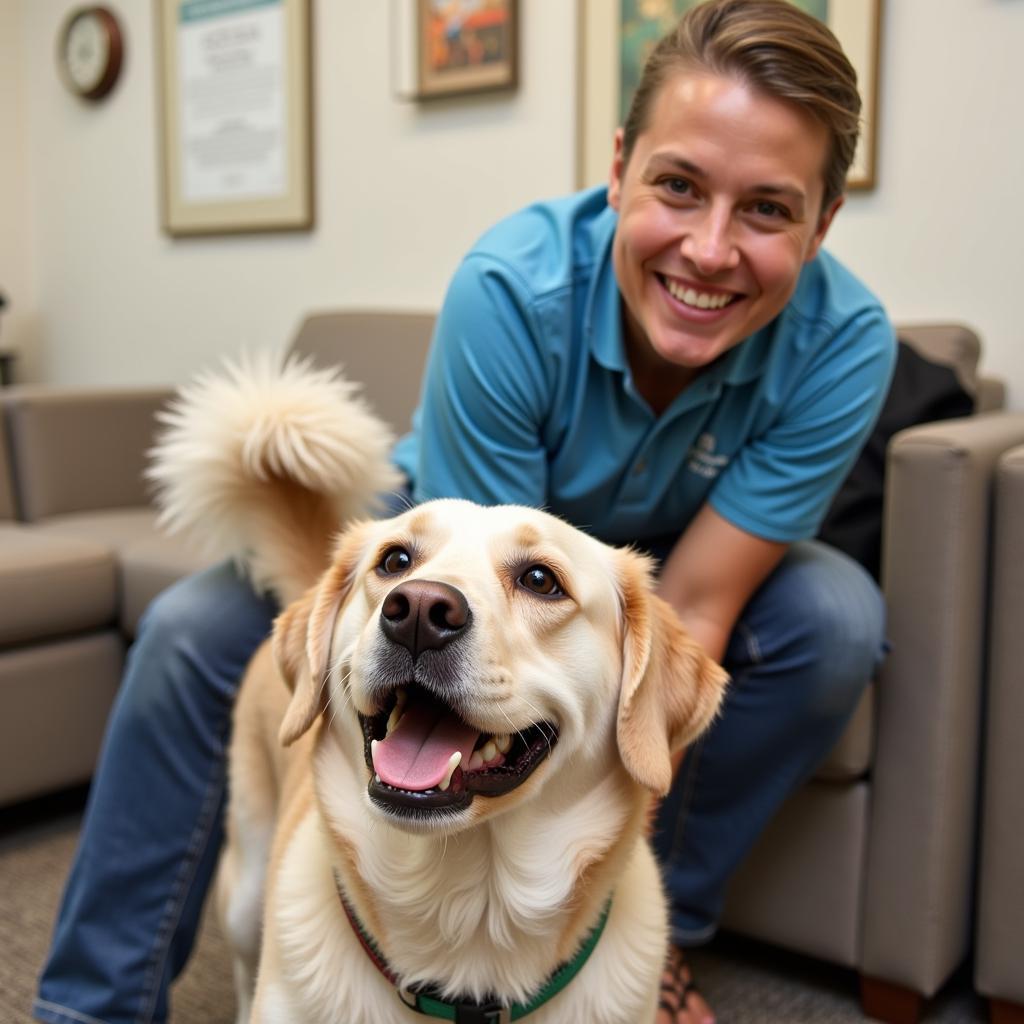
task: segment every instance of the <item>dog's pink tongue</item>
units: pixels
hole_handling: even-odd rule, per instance
[[[463,766],[467,766],[480,733],[439,704],[410,701],[399,723],[387,737],[376,745],[373,757],[374,770],[383,782],[394,787],[412,791],[424,791],[438,786],[446,776],[452,754],[461,750]]]

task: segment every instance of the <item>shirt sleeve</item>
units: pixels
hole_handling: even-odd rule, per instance
[[[417,443],[413,479],[413,499],[418,502],[441,497],[459,497],[485,504],[522,504],[542,507],[548,494],[547,459],[541,440],[541,428],[548,405],[551,385],[540,350],[541,327],[534,315],[525,286],[501,262],[478,254],[466,258],[453,278],[438,319],[414,427]]]
[[[884,402],[895,361],[895,333],[883,310],[874,308],[855,317],[818,349],[773,423],[764,433],[750,440],[734,457],[709,496],[711,507],[736,526],[765,539],[786,543],[814,537],[836,493],[867,440]]]

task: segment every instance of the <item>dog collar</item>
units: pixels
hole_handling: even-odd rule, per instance
[[[505,1024],[525,1017],[543,1005],[564,989],[582,968],[595,948],[607,922],[611,907],[611,897],[607,902],[598,921],[586,938],[573,958],[558,967],[529,1002],[505,1005],[497,1001],[479,1003],[474,1000],[449,1002],[441,998],[435,986],[403,987],[345,897],[340,881],[336,878],[340,901],[349,922],[368,957],[381,974],[395,987],[402,1002],[411,1009],[420,1014],[461,1024]]]

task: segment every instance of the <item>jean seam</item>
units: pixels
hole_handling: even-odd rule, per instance
[[[50,1001],[37,998],[33,1003],[33,1009],[39,1009],[59,1014],[66,1019],[83,1024],[107,1024],[101,1019],[75,1011],[68,1007]]]
[[[151,1024],[160,988],[160,979],[164,971],[172,937],[175,931],[199,864],[213,828],[216,807],[224,790],[224,779],[222,775],[222,757],[215,762],[212,776],[208,781],[199,815],[191,837],[177,878],[162,915],[142,986],[142,1001],[136,1020],[137,1024]]]

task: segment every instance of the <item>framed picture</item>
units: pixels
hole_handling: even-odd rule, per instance
[[[514,89],[517,84],[518,64],[518,0],[394,0],[392,6],[395,20],[397,75],[396,92],[406,98],[424,100],[496,90]]]
[[[577,179],[580,188],[607,182],[612,159],[614,131],[621,124],[649,50],[686,10],[698,4],[701,0],[578,0],[579,88]],[[857,73],[862,102],[863,129],[847,181],[848,189],[873,189],[875,182],[879,46],[882,0],[792,0],[796,4],[827,23],[838,38]]]
[[[173,236],[310,229],[313,222],[312,133],[310,45],[310,0],[154,0],[156,7],[162,221],[163,229]]]

